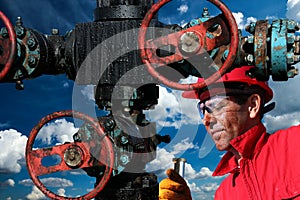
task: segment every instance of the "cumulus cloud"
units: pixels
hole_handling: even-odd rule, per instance
[[[69,180],[61,178],[54,178],[50,177],[52,178],[42,178],[41,181],[46,187],[60,187],[58,188],[65,187],[71,187],[73,186],[73,182]],[[32,180],[30,179],[26,179],[19,181],[19,184],[26,186],[32,186],[33,184]]]
[[[182,14],[187,13],[189,8],[188,5],[184,4],[182,6],[181,4],[179,8],[176,9],[181,13],[179,14]]]
[[[299,115],[300,117],[300,112],[294,112],[285,114],[281,115],[275,116],[270,115],[266,115],[264,119],[265,124],[269,133],[272,133],[276,131],[277,130],[287,128],[291,126],[298,125],[300,124],[300,120]]]
[[[199,172],[196,172],[191,165],[187,163],[186,166],[185,175],[187,179],[205,179],[209,177],[212,177],[212,173],[213,173],[210,169],[206,167],[202,167]]]
[[[300,77],[296,76],[295,78],[290,79],[286,82],[270,82],[270,86],[274,92],[274,97],[272,101],[276,102],[275,109],[269,113],[266,114],[264,118],[264,122],[267,128],[268,132],[273,132],[276,130],[286,128],[290,126],[300,124],[300,103],[299,105],[300,92],[297,91],[295,86],[300,85]],[[299,68],[299,65],[295,66]]]
[[[219,184],[215,183],[208,183],[200,186],[201,190],[205,192],[209,192],[216,191],[219,186]]]
[[[172,149],[172,151],[168,151],[165,149],[158,148],[157,153],[156,159],[152,161],[146,165],[146,170],[149,171],[156,171],[158,176],[160,175],[164,175],[164,172],[169,168],[173,168],[174,166],[172,159],[176,157],[177,154],[181,154],[186,151],[190,149],[196,149],[200,148],[196,146],[189,142],[188,143],[189,138],[184,138],[181,142],[174,145]],[[210,168],[205,167],[201,168],[199,172],[198,172],[194,169],[193,168],[191,164],[187,163],[186,162],[185,169],[185,178],[189,180],[194,179],[204,179],[210,177],[211,177],[212,173],[213,172],[208,169]]]
[[[293,19],[297,21],[300,21],[300,11],[299,13],[300,7],[300,1],[298,0],[288,0],[287,3],[287,10],[286,17],[289,18]]]
[[[20,161],[25,158],[25,146],[26,148],[27,137],[19,132],[15,130],[11,129],[8,130],[0,131],[0,144],[1,148],[0,155],[0,173],[19,173],[21,169]]]
[[[233,13],[233,15],[236,21],[238,28],[239,29],[243,30],[245,29],[245,25],[246,26],[252,22],[256,22],[257,20],[257,19],[253,17],[249,17],[245,19],[244,16],[244,14],[240,12],[236,12],[238,13]]]
[[[65,189],[61,188],[57,190],[57,194],[60,196],[66,196],[65,191],[66,193]]]
[[[157,176],[163,176],[165,172],[166,169],[172,168],[174,167],[172,161],[173,158],[175,158],[174,154],[172,154],[165,149],[159,148],[157,148],[157,154],[156,159],[155,159],[146,165],[146,171],[153,172],[155,172]]]
[[[13,179],[9,179],[3,182],[0,182],[0,187],[9,187],[7,186],[11,187],[14,187],[15,185],[15,181]]]
[[[31,200],[42,200],[47,199],[45,195],[35,186],[32,187],[32,192],[30,194],[26,195],[26,199]]]
[[[178,143],[173,146],[173,149],[171,153],[172,154],[174,155],[184,152],[189,149],[198,149],[199,147],[195,145],[191,142],[189,142],[190,139],[189,138],[185,138],[185,139],[180,142],[182,143]]]
[[[82,90],[81,88],[81,91],[82,95],[90,101],[94,101],[93,102],[95,101],[94,92],[94,87],[96,86],[92,85],[86,85],[88,86],[84,86]]]
[[[239,12],[237,13],[233,13],[233,15],[235,19],[239,29],[242,29],[244,26],[244,17],[243,13]]]
[[[54,138],[56,139],[58,143],[63,143],[73,141],[73,136],[78,130],[78,128],[75,128],[74,124],[70,122],[66,121],[66,119],[58,119],[53,122],[49,123],[42,127],[42,128],[38,134],[36,139],[40,139],[44,144],[52,144]]]
[[[186,99],[182,97],[182,91],[170,90],[161,86],[159,87],[160,97],[158,100],[158,104],[156,105],[154,110],[145,111],[146,116],[149,121],[157,122],[157,128],[160,129],[164,127],[174,127],[178,129],[184,124],[200,124],[200,119],[199,114],[196,107],[198,100],[190,99]]]

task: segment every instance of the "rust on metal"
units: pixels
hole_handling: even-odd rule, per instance
[[[268,20],[261,20],[256,23],[255,32],[254,42],[255,50],[254,48],[255,65],[266,74],[268,74],[267,60],[267,44],[268,26]]]
[[[114,160],[114,153],[111,141],[106,135],[97,120],[77,111],[69,110],[61,111],[55,112],[44,117],[40,121],[32,130],[29,136],[26,146],[26,163],[30,177],[36,186],[46,195],[50,198],[59,200],[64,199],[74,200],[89,199],[96,197],[99,192],[103,189],[111,177]],[[101,151],[97,159],[99,160],[98,165],[105,166],[105,170],[102,179],[94,189],[88,193],[80,197],[69,198],[60,196],[47,189],[38,177],[43,175],[50,174],[55,172],[72,170],[78,168],[92,167],[94,163],[89,162],[92,158],[90,151],[91,144],[84,142],[79,142],[67,143],[46,148],[34,149],[32,148],[37,135],[41,128],[50,121],[62,117],[71,117],[78,118],[90,124],[101,139]],[[54,166],[47,167],[42,165],[42,158],[53,155],[59,155],[61,159],[60,163]],[[76,151],[81,155],[78,157],[81,161],[76,160],[71,154],[71,149]],[[75,164],[71,162],[71,166],[69,161],[76,161]],[[68,157],[66,160],[66,151]]]
[[[237,55],[239,40],[238,29],[234,18],[231,12],[224,3],[218,0],[208,0],[222,11],[223,15],[212,18],[205,22],[181,31],[147,41],[145,40],[146,36],[147,28],[149,25],[151,20],[156,12],[164,5],[171,0],[162,0],[153,5],[146,15],[142,23],[139,33],[139,38],[138,42],[140,51],[141,59],[149,73],[160,82],[172,88],[182,90],[190,90],[202,88],[214,82],[230,69]],[[226,45],[230,42],[230,47],[228,56],[221,68],[204,82],[189,84],[182,84],[171,81],[157,72],[154,66],[163,66],[186,59],[193,55],[199,55],[205,51],[209,51],[222,45]],[[192,32],[197,35],[200,40],[199,45],[199,51],[193,52],[192,55],[185,55],[180,51],[179,42],[178,40],[188,32]],[[175,46],[175,52],[173,55],[161,58],[156,55],[156,51],[159,47],[168,45]],[[213,38],[209,38],[205,35],[210,27],[211,28],[214,24],[221,25],[222,31],[220,35]]]
[[[5,55],[2,57],[0,54],[0,64],[4,64],[4,66],[0,72],[0,80],[2,80],[6,76],[10,69],[14,61],[16,55],[17,49],[17,43],[16,34],[13,26],[9,20],[5,15],[4,13],[0,11],[0,18],[4,23],[7,29],[9,37],[9,42],[5,41],[3,43],[3,38],[0,38],[0,46],[2,46],[4,50],[5,49],[9,49]]]

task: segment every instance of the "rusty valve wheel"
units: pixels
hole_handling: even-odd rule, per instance
[[[4,23],[6,27],[7,33],[4,33],[0,34],[0,65],[4,65],[4,66],[0,72],[0,80],[1,80],[6,76],[10,69],[14,61],[15,55],[16,57],[17,47],[17,43],[16,34],[13,26],[7,17],[6,17],[4,13],[0,11],[0,18]]]
[[[172,88],[182,90],[189,90],[202,88],[206,85],[214,82],[220,78],[224,74],[229,71],[236,57],[239,41],[238,28],[234,18],[230,10],[219,0],[208,0],[221,10],[223,14],[212,18],[200,24],[178,32],[172,33],[168,35],[146,41],[146,33],[151,20],[155,14],[162,6],[171,1],[172,0],[161,0],[153,5],[146,15],[142,22],[139,34],[139,45],[142,62],[144,63],[149,73],[160,82]],[[191,84],[182,84],[174,82],[163,76],[155,69],[154,64],[158,67],[164,66],[173,63],[186,59],[192,56],[199,55],[212,50],[223,45],[228,45],[230,42],[230,49],[227,58],[219,70],[206,79],[205,81]],[[156,52],[161,47],[169,45],[175,47],[175,51],[173,55],[162,57],[157,56]],[[207,32],[215,25],[219,25],[222,30],[221,34],[213,38],[208,37]]]
[[[45,195],[51,199],[63,199],[76,200],[91,199],[97,196],[97,195],[105,186],[111,177],[114,158],[114,154],[112,144],[109,138],[105,134],[98,121],[82,113],[70,110],[65,111],[61,111],[50,114],[41,119],[39,123],[32,129],[26,145],[26,163],[29,174],[34,183]],[[80,197],[75,197],[73,198],[60,196],[47,189],[38,177],[44,175],[62,171],[74,170],[79,168],[83,169],[95,166],[91,160],[94,160],[90,152],[92,144],[85,142],[79,142],[67,143],[51,147],[43,148],[33,149],[33,144],[38,133],[43,126],[50,121],[62,117],[72,117],[81,119],[91,126],[100,137],[100,141],[98,141],[101,145],[99,156],[97,156],[98,164],[101,166],[105,166],[105,170],[103,173],[102,179],[94,189],[88,193]],[[52,166],[42,166],[42,159],[49,156],[53,156],[55,155],[60,156],[61,160],[59,164]]]

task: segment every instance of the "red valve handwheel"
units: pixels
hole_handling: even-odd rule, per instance
[[[238,48],[239,40],[238,28],[234,18],[230,10],[220,0],[208,0],[221,10],[226,20],[225,22],[221,16],[219,16],[212,18],[207,21],[200,24],[181,31],[157,38],[146,41],[146,34],[151,20],[155,14],[162,6],[171,1],[172,0],[161,0],[153,5],[146,15],[142,22],[139,34],[139,45],[142,61],[145,65],[149,73],[160,82],[172,88],[182,90],[189,90],[202,88],[216,81],[224,74],[229,71],[236,57]],[[159,73],[153,65],[160,66],[164,66],[168,64],[174,63],[190,57],[191,55],[183,53],[179,48],[179,39],[184,36],[182,35],[192,33],[199,39],[199,47],[196,48],[193,55],[199,55],[206,51],[210,51],[216,48],[230,43],[230,47],[228,55],[225,61],[219,70],[206,79],[205,81],[191,84],[181,84],[170,80]],[[171,45],[175,47],[175,54],[165,57],[160,57],[156,55],[156,51],[162,46],[166,46]],[[213,27],[213,25],[220,25],[222,29],[222,33],[218,36],[210,39],[206,34],[209,28]]]
[[[17,43],[16,34],[13,26],[9,20],[5,15],[4,13],[0,11],[0,18],[4,23],[8,32],[9,37],[8,39],[4,38],[0,35],[0,48],[2,48],[0,54],[0,64],[3,64],[4,66],[2,70],[0,72],[0,80],[1,80],[6,76],[10,69],[14,61],[15,55],[16,57],[17,47]]]
[[[51,199],[55,199],[62,200],[60,199],[76,200],[91,199],[97,196],[97,195],[105,186],[109,180],[111,176],[114,159],[114,154],[112,144],[109,138],[105,134],[98,121],[82,113],[71,110],[55,112],[44,117],[40,121],[32,130],[29,136],[26,146],[26,162],[28,171],[31,178],[33,182],[45,195]],[[93,167],[93,163],[89,161],[93,160],[90,154],[90,148],[91,144],[84,142],[79,142],[67,143],[51,147],[35,149],[33,149],[33,145],[36,137],[38,133],[43,126],[50,121],[62,117],[71,117],[78,118],[84,121],[91,126],[100,137],[101,141],[100,142],[101,146],[100,155],[97,159],[104,167],[105,164],[105,170],[101,180],[98,184],[93,190],[86,194],[82,196],[73,198],[60,196],[47,189],[38,177],[39,176],[49,174],[56,172],[65,171],[81,168]],[[77,150],[82,158],[81,162],[75,162],[76,167],[69,165],[64,159],[65,153],[71,149]],[[48,156],[52,156],[57,155],[61,157],[61,163],[57,165],[47,167],[42,165],[42,159]]]

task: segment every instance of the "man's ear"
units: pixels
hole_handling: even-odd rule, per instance
[[[260,116],[260,111],[261,113],[260,109],[261,109],[262,100],[260,96],[261,95],[256,94],[252,94],[248,99],[248,105],[249,117],[253,119]]]

